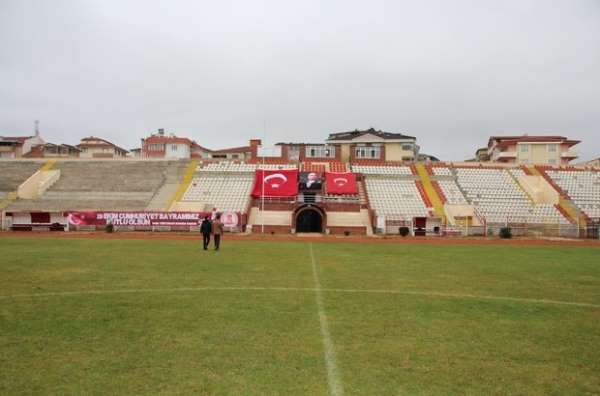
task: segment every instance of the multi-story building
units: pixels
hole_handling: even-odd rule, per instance
[[[241,160],[248,160],[251,158],[251,154],[252,150],[250,146],[242,146],[238,147],[216,150],[211,150],[207,153],[209,158],[213,159],[228,160],[232,161]]]
[[[104,139],[97,137],[91,136],[81,139],[81,143],[76,146],[80,151],[79,158],[126,158],[128,151]]]
[[[398,133],[394,133],[379,131],[371,128],[363,131],[357,130],[348,132],[334,133],[330,134],[326,142],[328,145],[333,146],[339,151],[339,159],[344,162],[353,162],[358,160],[369,161],[415,161],[418,157],[419,151],[419,147],[416,143],[416,138]]]
[[[159,158],[182,159],[191,158],[192,152],[192,146],[196,143],[187,138],[175,136],[174,134],[166,135],[164,133],[164,129],[159,129],[157,134],[153,134],[146,138],[142,139],[141,154],[141,158]]]
[[[378,131],[372,128],[364,131],[355,131],[330,134],[325,143],[278,143],[268,150],[262,146],[260,140],[254,139],[250,141],[250,147],[253,159],[258,160],[263,157],[268,157],[272,160],[277,159],[284,161],[332,161],[347,162],[364,161],[371,162],[396,161],[418,161],[419,148],[414,137],[401,134]]]
[[[64,144],[45,143],[39,145],[33,146],[30,152],[25,155],[25,157],[32,158],[75,158],[79,157],[80,149],[72,145]]]
[[[164,129],[158,129],[158,133],[142,139],[141,158],[158,158],[181,159],[193,158],[206,159],[237,160],[245,160],[250,158],[251,149],[250,146],[239,147],[217,150],[211,150],[200,145],[193,140],[185,137],[179,137],[173,134],[165,135]]]
[[[37,132],[32,136],[24,136],[20,137],[8,136],[0,136],[0,159],[9,159],[20,158],[28,155],[31,151],[33,147],[45,144],[45,142]]]
[[[583,163],[577,165],[579,165],[600,168],[600,158],[597,158],[592,160],[583,162]]]
[[[521,136],[491,136],[488,142],[488,154],[490,161],[511,164],[533,164],[566,165],[578,157],[577,151],[572,148],[581,141],[569,139],[563,136],[535,136],[523,135]]]

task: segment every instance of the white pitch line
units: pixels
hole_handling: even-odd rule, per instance
[[[470,294],[436,292],[422,291],[405,291],[386,289],[347,289],[325,288],[316,289],[312,288],[278,287],[185,287],[181,288],[159,288],[137,289],[90,290],[30,293],[24,293],[8,295],[0,295],[0,300],[4,300],[14,298],[27,298],[61,296],[93,295],[116,294],[151,293],[167,293],[205,291],[290,291],[315,292],[318,290],[329,293],[358,293],[411,295],[431,297],[439,297],[465,299],[508,301],[539,304],[576,306],[583,307],[600,308],[600,304],[555,300],[501,296],[480,295]]]
[[[500,301],[507,301],[527,303],[545,304],[554,305],[564,305],[585,307],[600,308],[600,304],[587,303],[581,302],[573,302],[557,300],[512,297],[506,296],[498,296],[482,295],[455,293],[434,292],[422,291],[405,291],[385,289],[321,289],[325,292],[352,293],[364,293],[410,295],[433,297],[441,297],[465,299],[495,300]]]
[[[316,261],[314,256],[313,245],[311,242],[309,245],[309,249],[315,286],[314,292],[318,309],[318,313],[322,338],[324,347],[324,353],[327,370],[327,376],[330,394],[336,396],[342,396],[344,393],[343,386],[339,375],[336,361],[335,350],[329,328],[324,306],[321,286],[318,274]]]

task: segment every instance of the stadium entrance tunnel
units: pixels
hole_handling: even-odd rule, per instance
[[[300,208],[296,211],[295,220],[295,228],[297,233],[323,233],[324,215],[321,209],[315,206],[308,205]]]

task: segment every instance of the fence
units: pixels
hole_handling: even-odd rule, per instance
[[[481,226],[476,226],[465,224],[448,225],[443,223],[435,223],[440,219],[432,218],[427,218],[426,235],[447,236],[478,236],[483,237],[494,236],[498,236],[501,229],[505,227],[510,228],[513,236],[534,238],[545,237],[577,238],[600,239],[600,221],[595,220],[585,225],[577,224],[549,222],[543,223],[530,223],[508,219],[505,222],[487,223]],[[387,215],[378,218],[377,224],[377,232],[380,234],[391,235],[398,235],[400,227],[408,227],[413,234],[414,225],[413,219],[409,217],[401,215]]]

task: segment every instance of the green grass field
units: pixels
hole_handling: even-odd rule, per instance
[[[463,394],[525,394],[529,395],[600,394],[600,249],[581,247],[466,246],[227,241],[220,252],[201,251],[199,241],[168,241],[25,238],[1,237],[0,242],[0,394],[127,394],[308,394],[312,395]]]

